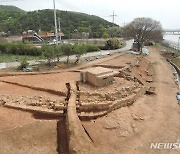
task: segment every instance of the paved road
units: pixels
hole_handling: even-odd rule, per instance
[[[126,46],[123,48],[115,50],[107,50],[109,51],[105,50],[107,51],[102,50],[97,52],[93,52],[85,54],[82,56],[81,57],[82,60],[90,57],[95,57],[106,56],[108,54],[113,54],[119,52],[123,52],[131,48],[133,42],[131,39],[130,41],[126,41]],[[0,69],[7,68],[16,67],[20,66],[20,62],[10,62],[8,63],[0,63]],[[40,62],[40,61],[32,60],[27,62],[30,64],[28,65],[33,65],[41,63]],[[76,59],[76,57],[77,56],[74,55],[70,56],[70,60],[72,60],[72,61]],[[66,61],[67,57],[65,56],[61,58],[60,61]],[[41,60],[41,61],[45,61],[46,60]]]

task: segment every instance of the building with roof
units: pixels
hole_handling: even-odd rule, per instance
[[[30,42],[34,44],[39,44],[43,42],[43,41],[50,42],[48,43],[53,42],[56,40],[56,37],[54,33],[50,33],[48,32],[44,33],[40,33],[38,34],[33,31],[27,31],[29,32],[24,32],[22,37],[22,41],[25,42]],[[64,35],[63,33],[58,33],[58,39],[61,35],[62,38]]]

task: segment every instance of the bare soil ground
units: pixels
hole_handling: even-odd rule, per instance
[[[180,107],[177,103],[176,97],[177,87],[174,82],[171,66],[167,64],[163,57],[160,55],[159,51],[153,48],[150,55],[145,58],[150,60],[155,70],[155,80],[152,85],[156,87],[156,95],[150,95],[152,96],[145,95],[139,99],[131,106],[122,108],[112,112],[105,117],[90,121],[84,121],[82,122],[92,139],[99,152],[97,153],[108,154],[117,154],[121,153],[126,154],[130,154],[135,153],[139,154],[149,153],[147,154],[155,153],[160,154],[178,154],[180,151],[172,150],[150,150],[150,142],[176,142],[180,140]],[[61,151],[60,153],[64,153],[67,149],[65,132],[64,123],[57,123],[56,119],[49,121],[44,119],[48,117],[40,116],[35,116],[31,113],[10,109],[0,106],[0,153],[5,154],[14,153],[16,154],[33,153],[37,154],[42,153],[58,153],[57,151]],[[71,72],[63,72],[63,73],[40,75],[24,76],[0,77],[0,80],[13,82],[45,88],[63,91],[65,90],[65,83],[79,79],[79,73]],[[34,95],[50,96],[55,97],[54,95],[48,93],[27,88],[0,82],[0,94],[31,95],[36,96]],[[124,66],[134,61],[136,56],[131,55],[120,56],[119,59],[114,56],[81,65],[80,67],[74,68],[74,70],[96,64],[103,64],[113,65]],[[136,72],[141,77],[146,76],[141,72]],[[58,129],[59,134],[57,134],[57,125]],[[56,144],[60,142],[60,146]]]
[[[16,95],[31,96],[45,96],[56,97],[56,98],[59,96],[51,94],[47,92],[39,91],[24,87],[19,86],[6,83],[0,82],[0,94],[9,95]]]
[[[15,83],[19,83],[25,85],[29,85],[34,87],[38,87],[47,89],[51,89],[64,92],[66,89],[65,83],[73,81],[79,80],[79,73],[71,72],[61,72],[63,73],[49,74],[31,75],[11,76],[7,77],[1,77],[0,80],[5,81],[7,81]]]
[[[111,60],[106,61],[100,64],[102,65],[106,65],[104,66],[108,65],[114,67],[112,66],[117,67],[125,67],[129,65],[130,64],[132,64],[136,62],[137,61],[136,56],[129,54],[125,54],[125,55],[117,57],[118,58],[114,58]]]
[[[151,61],[154,66],[156,75],[155,80],[154,86],[156,87],[156,95],[150,96],[144,96],[141,98],[131,106],[122,108],[111,113],[104,117],[91,122],[84,122],[84,126],[85,126],[96,145],[99,150],[99,153],[108,153],[120,154],[118,153],[130,154],[135,153],[140,154],[148,153],[167,154],[171,153],[173,154],[180,153],[180,151],[176,150],[150,150],[150,143],[154,142],[167,143],[179,142],[180,138],[180,107],[177,103],[176,97],[177,88],[174,83],[174,79],[172,73],[172,69],[160,55],[158,50],[153,49],[150,54],[147,58]]]
[[[35,121],[37,122],[30,123],[23,126],[21,126],[21,125],[14,129],[7,130],[2,132],[0,132],[0,140],[1,138],[0,145],[0,153],[4,154],[8,153],[19,154],[28,153],[26,154],[39,153],[57,153],[57,132],[56,130],[57,126],[57,122],[55,121]]]

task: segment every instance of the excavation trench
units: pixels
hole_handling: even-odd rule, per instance
[[[66,89],[67,87],[66,93],[63,93],[52,90],[35,87],[33,87],[29,85],[25,85],[18,83],[17,83],[1,80],[1,82],[2,82],[28,88],[40,91],[43,91],[48,92],[52,94],[55,94],[60,97],[61,95],[65,96],[66,107],[63,112],[63,116],[57,118],[56,116],[54,117],[48,117],[50,116],[45,117],[43,116],[45,115],[41,114],[36,113],[35,118],[40,119],[54,119],[58,120],[56,129],[57,131],[57,152],[60,153],[66,154],[71,153],[78,153],[82,154],[87,153],[97,153],[97,149],[95,144],[94,143],[90,133],[83,126],[78,116],[77,109],[77,102],[80,98],[79,97],[80,94],[78,93],[79,89],[78,84],[75,82],[70,83],[66,83]],[[112,109],[116,109],[116,106]],[[128,100],[127,100],[129,102],[133,102]],[[118,106],[117,106],[118,109],[120,107]]]
[[[66,119],[64,116],[63,119],[58,121],[57,124],[57,142],[58,146],[57,148],[58,154],[69,154],[69,150],[68,141],[67,132],[66,123]]]
[[[77,92],[79,89],[78,84],[76,83],[66,83],[67,93],[66,97],[67,105],[67,109],[64,113],[64,115],[62,119],[57,122],[57,141],[58,145],[57,150],[59,154],[65,154],[72,153],[70,154],[77,153],[83,154],[86,153],[94,153],[95,151],[95,146],[92,139],[90,135],[87,131],[82,125],[77,113],[76,108],[76,102],[78,98],[77,93]]]
[[[82,125],[77,113],[76,108],[77,95],[78,85],[75,83],[70,83],[69,86],[70,92],[69,96],[70,96],[68,101],[66,119],[66,124],[67,134],[69,146],[69,152],[73,154],[73,153],[77,153],[81,154],[86,153],[95,153],[96,150],[91,138],[88,132],[84,128]]]

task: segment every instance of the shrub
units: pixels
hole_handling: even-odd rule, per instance
[[[106,42],[105,49],[110,50],[112,50],[117,49],[121,47],[120,41],[116,38],[112,38],[110,39]]]
[[[87,52],[93,52],[101,50],[95,45],[91,44],[86,44],[87,48]]]
[[[18,68],[19,70],[23,70],[23,68],[26,68],[29,64],[26,59],[25,57],[21,62],[19,67]]]
[[[31,46],[31,45],[19,43],[20,44],[14,43],[1,43],[0,46],[0,52],[3,54],[9,54],[24,55],[39,56],[42,54],[41,49]]]

